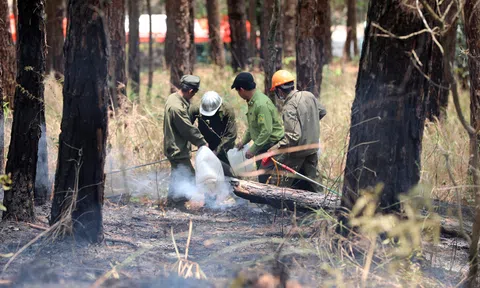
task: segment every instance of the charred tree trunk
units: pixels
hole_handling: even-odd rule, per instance
[[[147,8],[147,12],[149,16],[149,36],[148,57],[148,73],[147,94],[147,98],[149,102],[151,99],[151,91],[153,83],[153,50],[152,19],[151,2],[152,1],[148,0],[146,2]]]
[[[267,45],[268,43],[266,57],[264,62],[265,64],[265,73],[264,84],[265,94],[269,96],[273,103],[276,103],[276,98],[274,93],[270,92],[272,76],[277,70],[281,69],[282,59],[282,47],[278,45],[283,43],[281,41],[277,41],[282,38],[282,34],[280,28],[281,19],[280,15],[281,11],[281,0],[274,0],[272,9],[272,13],[270,19],[270,25],[268,34]]]
[[[191,62],[191,52],[192,40],[190,32],[190,7],[189,0],[177,0],[172,3],[173,7],[172,6],[174,16],[175,34],[174,39],[175,43],[170,68],[170,81],[172,86],[171,91],[174,92],[176,87],[180,87],[180,80],[183,75],[192,73],[193,67]]]
[[[167,17],[166,21],[167,29],[165,39],[164,52],[164,56],[167,69],[171,68],[172,59],[175,52],[176,32],[175,19],[175,0],[165,0],[165,9]]]
[[[228,0],[228,15],[230,27],[232,61],[231,65],[234,71],[245,70],[247,65],[247,59],[248,55],[247,44],[246,18],[245,11],[245,0]]]
[[[139,101],[140,93],[140,62],[139,39],[139,19],[140,15],[139,10],[139,2],[135,0],[128,0],[128,8],[129,26],[128,49],[128,77],[130,80],[131,90],[134,95],[135,100]]]
[[[189,24],[188,29],[190,40],[190,60],[191,70],[193,73],[195,62],[196,64],[196,49],[195,45],[194,26],[195,17],[194,6],[194,1],[189,1]]]
[[[284,8],[284,12],[283,31],[283,49],[284,57],[295,57],[295,43],[296,39],[295,34],[296,36],[295,30],[296,24],[297,0],[285,0]],[[293,69],[295,66],[293,60],[290,65]]]
[[[206,2],[208,22],[209,31],[210,49],[210,56],[213,63],[218,66],[223,68],[225,65],[225,58],[223,44],[223,40],[220,33],[220,16],[219,5],[218,0],[207,0]]]
[[[354,56],[358,56],[358,49],[357,38],[356,27],[357,23],[356,16],[356,0],[346,0],[347,12],[347,35],[344,47],[343,57],[345,61],[352,61],[352,44],[353,46],[353,50]]]
[[[293,211],[295,210],[300,211],[311,212],[312,210],[327,209],[332,209],[337,206],[337,202],[334,197],[329,197],[325,194],[292,189],[283,187],[279,187],[255,182],[239,180],[239,182],[234,184],[234,192],[237,196],[248,200],[253,203],[266,204],[279,209],[286,208]]]
[[[41,136],[38,145],[38,153],[36,173],[35,182],[35,186],[34,195],[35,205],[42,205],[46,203],[49,198],[50,192],[50,184],[48,164],[48,156],[47,133],[45,119],[44,115],[43,115],[40,126],[41,128]]]
[[[296,38],[296,59],[297,81],[297,89],[302,90],[309,91],[317,97],[320,97],[320,92],[322,80],[322,69],[323,65],[326,61],[326,48],[329,44],[330,32],[330,11],[329,0],[298,0]]]
[[[407,35],[424,29],[424,25],[416,10],[407,6],[400,0],[386,2],[382,0],[372,0],[369,5],[367,25],[360,62],[360,67],[356,87],[356,94],[352,109],[350,136],[345,172],[342,200],[342,206],[348,210],[355,204],[361,190],[383,182],[384,186],[380,199],[380,208],[386,212],[399,209],[398,195],[409,191],[419,181],[421,164],[421,148],[425,117],[425,100],[429,81],[422,74],[429,75],[430,71],[429,63],[432,42],[428,33],[414,36],[403,40],[374,36],[382,32],[372,24],[376,23],[384,29],[396,35]],[[424,64],[420,67],[415,67],[417,60]],[[412,54],[413,50],[417,58]]]
[[[108,22],[108,26],[110,42],[110,47],[109,74],[110,102],[113,108],[118,108],[121,106],[122,98],[126,97],[127,93],[126,92],[127,79],[126,74],[126,62],[125,47],[126,43],[125,26],[125,0],[112,0],[109,5],[106,11]]]
[[[443,122],[446,118],[446,113],[448,105],[449,87],[449,82],[444,72],[444,68],[448,69],[454,62],[455,58],[455,54],[457,22],[457,9],[456,2],[450,1],[444,1],[440,6],[434,8],[444,14],[447,8],[449,12],[445,19],[445,24],[446,29],[442,34],[437,36],[437,37],[445,52],[447,57],[444,56],[437,45],[432,45],[432,50],[431,63],[432,71],[430,76],[431,80],[428,90],[426,113],[427,118],[431,121],[439,120]],[[447,58],[449,63],[444,63]]]
[[[70,0],[68,6],[69,23],[65,47],[66,60],[65,67],[65,80],[63,89],[64,101],[59,150],[50,223],[52,225],[65,216],[72,209],[72,219],[73,231],[77,238],[84,239],[93,242],[101,242],[103,238],[102,209],[104,193],[104,169],[108,119],[107,115],[108,105],[108,41],[106,33],[106,24],[97,9],[103,9],[102,0]]]
[[[248,20],[250,23],[250,35],[248,48],[249,50],[249,58],[250,56],[249,62],[251,66],[252,71],[253,70],[255,66],[255,61],[257,57],[257,37],[256,33],[257,29],[257,0],[249,0],[248,13]]]
[[[45,39],[44,0],[26,1],[20,0],[18,4],[18,41],[17,80],[18,86],[15,92],[15,105],[14,116],[6,169],[6,173],[11,173],[12,185],[10,190],[5,191],[4,205],[7,209],[3,219],[12,219],[18,221],[32,221],[34,217],[33,205],[38,148],[38,143],[41,136],[41,119],[44,119],[44,93],[45,53],[46,46]]]
[[[47,21],[46,25],[47,37],[47,72],[54,71],[63,75],[64,67],[63,49],[64,39],[63,29],[64,7],[64,0],[47,0],[46,3],[46,7]],[[56,78],[58,79],[60,75],[56,74]]]
[[[276,5],[276,0],[264,0],[263,11],[264,20],[262,28],[262,37],[263,63],[264,70],[267,72],[268,62],[274,60],[274,67],[275,71],[281,69],[282,65],[283,35],[280,31],[283,31],[283,27],[282,7],[281,0],[278,6],[279,11],[277,19],[275,20],[276,26],[276,31],[279,31],[278,33],[275,33],[275,37],[273,40],[275,50],[270,50],[270,34],[272,31],[272,20],[275,13]],[[275,56],[272,56],[271,52],[275,52]],[[265,77],[265,85],[267,84],[266,81],[268,77]],[[266,94],[269,94],[268,89]]]
[[[15,78],[16,60],[15,43],[14,45],[12,35],[10,32],[10,18],[7,0],[0,0],[0,59],[2,59],[2,63],[0,73],[0,80],[2,83],[2,91],[3,99],[8,100],[10,108],[13,108],[16,82]],[[0,164],[0,169],[3,173],[3,159]],[[0,132],[1,132],[3,138],[3,126]]]
[[[477,0],[466,0],[464,8],[464,16],[465,30],[468,53],[468,61],[470,77],[470,96],[471,102],[470,106],[471,116],[471,125],[474,131],[478,131],[480,128],[480,38],[480,7]],[[470,160],[473,182],[475,189],[475,198],[476,212],[469,254],[470,267],[469,274],[469,287],[478,287],[478,268],[479,264],[478,253],[478,244],[480,236],[480,190],[478,187],[480,183],[479,169],[480,155],[480,136],[478,135],[470,134],[470,155],[474,158]]]

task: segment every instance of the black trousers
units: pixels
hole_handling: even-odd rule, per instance
[[[273,170],[273,163],[269,163],[267,166],[263,166],[262,163],[262,159],[259,159],[256,163],[257,169],[264,169],[266,173],[258,175],[258,182],[263,183],[267,183],[268,180],[271,175],[271,171]],[[272,147],[277,144],[275,143],[271,143],[265,145],[257,151],[256,155],[259,155],[265,153]]]

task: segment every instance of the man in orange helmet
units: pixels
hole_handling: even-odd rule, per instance
[[[295,89],[294,76],[286,70],[279,70],[273,75],[271,91],[275,92],[276,97],[284,102],[282,110],[282,114],[285,133],[284,137],[268,151],[304,146],[307,148],[294,152],[288,152],[275,157],[276,160],[288,166],[311,179],[317,178],[317,170],[319,145],[320,129],[319,121],[326,115],[326,111],[324,107],[313,94],[307,91],[299,91]],[[287,175],[282,177],[280,186],[289,187],[316,192],[321,191],[321,187],[316,187],[316,185],[302,180],[295,179]]]

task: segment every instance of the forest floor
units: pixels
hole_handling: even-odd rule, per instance
[[[161,202],[152,199],[146,194],[131,197],[129,205],[116,204],[118,197],[108,197],[104,207],[104,222],[105,242],[97,245],[88,245],[69,239],[64,240],[44,238],[37,241],[16,258],[5,272],[0,275],[0,286],[27,287],[90,287],[107,273],[112,273],[103,286],[108,287],[275,287],[247,285],[258,280],[261,275],[287,275],[302,285],[289,287],[360,287],[366,253],[364,241],[344,243],[337,247],[338,236],[333,232],[335,220],[319,210],[315,213],[294,215],[290,212],[275,210],[267,206],[259,206],[237,198],[235,206],[218,210],[211,210],[204,208],[178,209],[163,208]],[[424,287],[454,287],[461,282],[466,273],[468,245],[463,239],[440,237],[440,242],[434,245],[424,241],[422,259],[408,258],[404,261],[387,255],[388,245],[378,244],[368,278],[367,287],[409,287],[420,285]],[[42,232],[41,227],[48,227],[49,204],[36,208],[37,221],[31,225],[26,223],[0,222],[0,254],[14,253]],[[188,253],[188,260],[196,262],[207,276],[206,280],[184,280],[172,269],[178,259],[172,239],[171,228],[180,253],[184,257],[190,219],[193,227]],[[4,267],[8,258],[0,258],[0,267]],[[259,281],[275,282],[271,278],[264,276]]]
[[[305,287],[361,287],[363,282],[368,287],[455,287],[464,280],[468,267],[468,245],[465,240],[444,234],[433,244],[425,239],[421,243],[422,255],[399,257],[396,253],[399,247],[379,238],[375,242],[361,237],[350,241],[341,238],[334,232],[338,224],[332,213],[317,211],[308,215],[277,211],[269,207],[243,203],[220,211],[198,208],[182,210],[162,208],[159,199],[165,198],[168,165],[162,163],[151,167],[138,169],[125,174],[120,173],[106,179],[104,217],[105,242],[98,245],[87,245],[70,240],[43,238],[37,241],[16,258],[5,272],[0,273],[0,286],[39,287],[89,287],[106,273],[114,277],[103,284],[110,287],[226,287],[233,283],[247,282],[262,273],[280,274],[285,271]],[[468,174],[469,148],[468,137],[455,114],[454,105],[449,103],[447,120],[443,124],[426,123],[422,145],[421,196],[442,204],[438,212],[444,216],[441,224],[458,223],[454,218],[457,199],[466,207],[471,206],[474,199]],[[141,96],[139,101],[128,101],[121,110],[112,113],[109,123],[108,153],[105,172],[156,161],[163,158],[163,109],[169,90],[169,72],[160,70],[155,72],[151,98],[146,96],[146,75],[142,75]],[[352,104],[354,98],[358,63],[346,65],[337,62],[325,67],[320,102],[325,105],[328,112],[321,125],[321,155],[319,159],[319,170],[323,176],[323,183],[334,190],[341,191],[346,157]],[[237,114],[239,136],[243,135],[246,125],[246,104],[230,87],[235,75],[227,68],[220,70],[214,67],[198,65],[194,73],[202,78],[202,87],[194,102],[198,102],[204,92],[214,90],[221,94],[225,102],[233,106]],[[42,232],[42,227],[48,227],[49,206],[37,207],[35,228],[28,224],[0,221],[0,270],[8,262],[4,254],[14,253]],[[47,123],[48,161],[51,182],[55,171],[62,112],[62,86],[50,76],[46,80],[45,98]],[[170,271],[178,259],[170,233],[171,227],[181,254],[185,251],[190,219],[193,224],[188,259],[198,263],[208,278],[204,282],[183,280]],[[115,197],[126,189],[133,195],[127,205],[120,205]],[[12,112],[6,111],[5,143],[9,143]],[[461,105],[468,120],[469,97],[466,90],[461,93]],[[445,155],[450,155],[450,168],[457,185],[450,180]],[[463,209],[466,227],[471,226],[469,209]],[[258,71],[254,73],[258,84],[263,83],[263,75]],[[368,261],[369,247],[375,246],[374,255]],[[248,276],[236,277],[242,270]],[[408,234],[407,240],[416,236]],[[402,227],[411,225],[401,222]]]

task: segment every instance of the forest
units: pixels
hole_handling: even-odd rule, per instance
[[[0,287],[461,287],[480,287],[479,262],[480,211],[480,0],[36,0],[0,0],[0,239]]]

